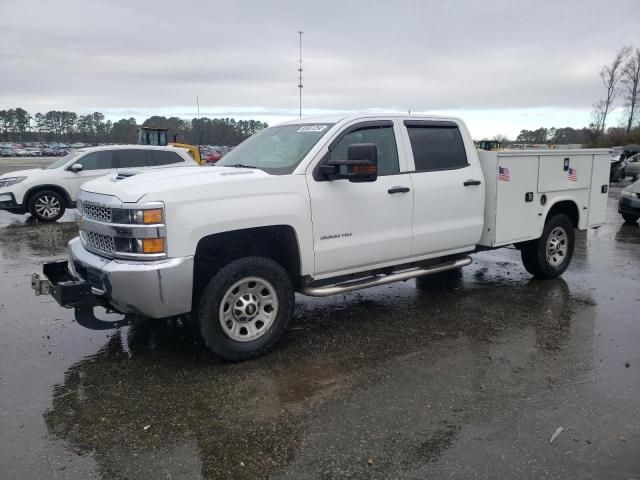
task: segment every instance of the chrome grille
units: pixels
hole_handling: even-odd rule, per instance
[[[108,223],[111,223],[112,219],[112,210],[111,208],[87,202],[82,202],[81,207],[81,212],[83,216],[89,219],[95,220]]]
[[[115,251],[114,238],[109,236],[93,232],[87,231],[82,231],[83,236],[85,241],[88,246],[100,251],[113,255]]]

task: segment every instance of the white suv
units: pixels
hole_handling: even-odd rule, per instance
[[[50,222],[59,219],[67,209],[75,206],[76,197],[83,183],[96,178],[117,172],[118,169],[142,169],[167,165],[177,166],[181,164],[187,166],[198,165],[185,148],[130,145],[107,146],[79,149],[57,160],[45,168],[16,171],[0,176],[0,209],[19,214],[29,213],[40,221]]]

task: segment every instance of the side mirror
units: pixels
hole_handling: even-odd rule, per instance
[[[377,145],[372,143],[350,144],[347,151],[347,160],[330,160],[324,163],[319,166],[319,173],[329,180],[342,179],[347,179],[352,182],[372,182],[377,180]]]
[[[69,171],[71,171],[75,173],[79,172],[83,170],[83,168],[82,164],[77,163],[73,163],[69,168]]]

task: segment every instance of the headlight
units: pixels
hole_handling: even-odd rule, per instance
[[[0,178],[0,187],[6,187],[19,183],[23,181],[28,177],[24,176],[19,176],[17,177],[10,177]]]
[[[127,224],[150,225],[155,225],[162,224],[164,219],[164,208],[146,208],[141,208],[128,209],[124,208],[118,208],[112,209],[112,223]]]
[[[640,195],[629,190],[623,190],[621,194],[622,194],[623,197],[632,198],[640,198]]]

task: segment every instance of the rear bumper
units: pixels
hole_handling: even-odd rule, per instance
[[[43,272],[52,286],[51,291],[42,293],[51,293],[63,307],[77,307],[79,303],[93,301],[94,305],[108,305],[119,312],[137,314],[153,318],[163,318],[186,313],[191,310],[193,274],[193,257],[183,257],[149,262],[114,260],[101,257],[85,250],[80,243],[80,239],[76,237],[69,242],[68,278],[64,276],[64,267],[58,265],[57,270],[50,264],[45,264]],[[90,292],[91,298],[87,300],[86,291]]]
[[[0,210],[5,210],[13,213],[20,214],[26,213],[26,210],[23,205],[17,203],[14,194],[10,192],[4,192],[0,194]]]

